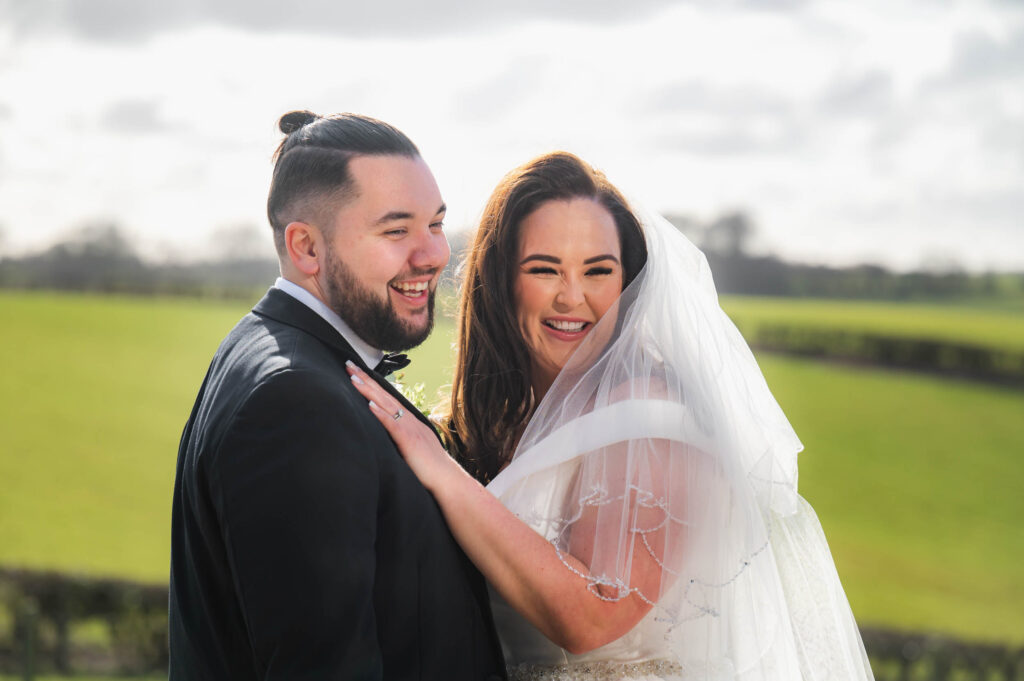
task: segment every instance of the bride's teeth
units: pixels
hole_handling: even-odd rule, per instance
[[[586,322],[573,322],[557,320],[548,320],[547,322],[551,327],[561,331],[572,332],[579,332],[584,326]]]

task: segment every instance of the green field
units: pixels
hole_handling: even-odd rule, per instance
[[[722,305],[745,335],[752,336],[760,325],[767,324],[828,330],[834,329],[851,330],[871,334],[954,342],[1006,350],[1024,350],[1024,307],[990,308],[977,305],[835,300],[757,297],[753,296],[722,296]]]
[[[970,638],[1024,642],[1024,530],[1018,521],[1024,516],[1024,392],[927,377],[763,356],[760,361],[771,386],[807,447],[801,458],[801,492],[817,508],[859,622],[950,632]],[[241,303],[0,292],[0,354],[0,563],[165,581],[167,575],[171,493],[178,439],[209,360],[221,338],[248,307]],[[451,364],[449,323],[442,323],[430,342],[415,352],[405,382],[425,381],[433,389],[445,382]],[[995,343],[1013,333],[995,323],[970,332]],[[963,332],[963,310],[947,310],[944,323]],[[884,323],[894,328],[907,319],[877,306]],[[727,299],[728,309],[754,309],[752,299]],[[869,306],[861,306],[849,323],[867,324]],[[935,317],[928,328],[942,328],[942,308],[931,307]],[[781,316],[788,312],[783,302],[767,301]],[[788,301],[801,311],[804,301]]]
[[[1024,458],[1024,393],[913,375],[828,365],[774,356],[759,359],[771,388],[806,446],[800,458],[800,489],[819,514],[852,606],[860,620],[919,629],[942,630],[973,638],[1024,640],[1024,525]]]
[[[0,351],[4,364],[0,381],[0,481],[0,564],[45,566],[88,573],[125,575],[162,583],[167,577],[170,504],[177,442],[208,362],[220,339],[246,306],[178,300],[111,298],[58,294],[0,294]]]

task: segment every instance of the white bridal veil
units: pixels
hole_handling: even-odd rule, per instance
[[[671,659],[687,679],[765,679],[823,681],[872,678],[861,640],[815,513],[797,493],[797,454],[802,446],[771,393],[746,343],[720,307],[704,255],[661,217],[640,215],[649,251],[648,264],[586,338],[536,410],[509,465],[487,486],[510,509],[554,544],[569,569],[581,573],[597,598],[617,600],[634,594],[654,607],[629,635],[585,657],[589,660]],[[512,650],[513,662],[563,662],[519,650]]]

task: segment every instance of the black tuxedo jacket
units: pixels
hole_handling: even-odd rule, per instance
[[[171,681],[388,679],[484,680],[505,678],[503,660],[491,617],[484,581],[454,541],[433,498],[418,482],[345,374],[346,359],[366,369],[356,352],[324,319],[285,292],[273,288],[227,336],[214,357],[180,442],[173,502],[169,624]],[[415,417],[426,420],[384,380],[376,377]]]

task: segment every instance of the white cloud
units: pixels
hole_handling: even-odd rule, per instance
[[[221,21],[196,20],[199,4],[170,20],[145,2],[119,21],[134,32],[151,23],[146,41],[77,40],[41,29],[69,19],[51,3],[37,29],[0,50],[0,153],[5,181],[0,185],[0,221],[8,226],[7,247],[34,248],[79,223],[108,216],[144,235],[153,250],[197,248],[224,225],[262,223],[277,118],[287,110],[358,111],[390,121],[413,137],[434,169],[451,209],[449,226],[469,224],[501,174],[535,154],[559,147],[575,151],[660,210],[709,216],[733,207],[751,211],[765,243],[790,256],[830,262],[855,262],[871,256],[901,267],[918,265],[924,253],[951,252],[971,266],[1024,267],[1024,237],[1018,233],[1024,160],[1024,62],[1018,56],[1024,31],[1024,11],[1015,6],[965,1],[944,4],[828,1],[781,3],[766,12],[737,3],[652,1],[626,22],[612,5],[580,21],[538,10],[500,27],[480,18],[474,28],[427,24],[414,36],[393,26],[383,31],[311,31],[294,16],[273,32],[263,14],[243,15],[234,2],[212,5]]]
[[[215,27],[265,33],[296,32],[336,36],[386,38],[390,37],[421,38],[425,36],[475,30],[490,30],[537,19],[571,20],[597,24],[630,21],[672,4],[674,0],[634,0],[628,4],[611,0],[562,0],[556,3],[543,0],[520,0],[516,2],[437,0],[428,3],[417,0],[380,0],[376,2],[348,3],[331,0],[309,0],[288,6],[269,0],[106,0],[75,2],[71,0],[5,0],[4,13],[20,33],[44,33],[65,32],[92,40],[133,42],[165,33],[204,27]]]

